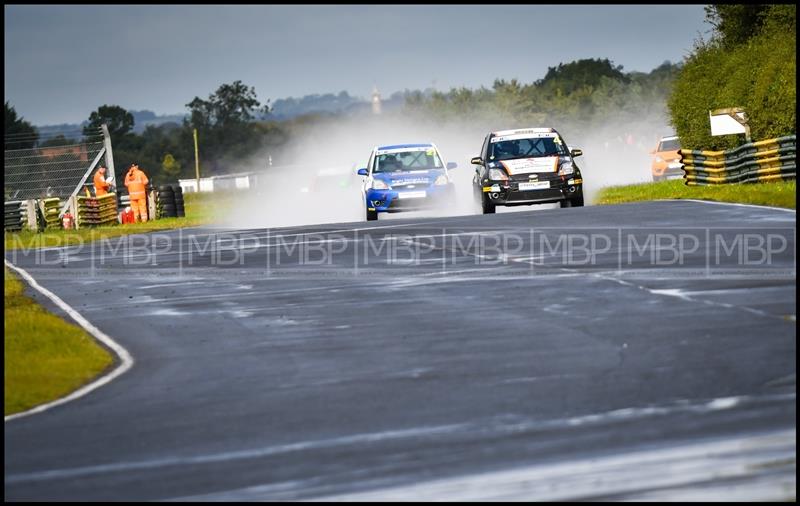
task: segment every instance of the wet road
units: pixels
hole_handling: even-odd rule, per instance
[[[667,201],[647,203],[469,216],[255,230],[190,229],[129,237],[77,247],[6,252],[6,259],[23,268],[129,351],[137,362],[129,372],[82,399],[5,424],[5,500],[88,500],[388,498],[530,499],[689,498],[729,489],[739,498],[794,498],[796,403],[796,305],[795,213],[772,209]],[[734,463],[725,474],[718,462]]]

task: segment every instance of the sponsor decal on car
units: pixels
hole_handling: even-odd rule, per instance
[[[429,184],[429,178],[400,178],[398,179],[392,179],[391,182],[392,185],[407,184]]]
[[[556,156],[552,157],[542,157],[518,159],[506,160],[500,162],[510,175],[524,174],[538,172],[555,172],[559,158]]]
[[[393,153],[410,152],[417,152],[421,151],[428,152],[433,152],[433,148],[429,146],[423,146],[419,147],[404,147],[388,149],[378,150],[374,153],[377,155]]]
[[[422,198],[426,197],[426,191],[414,191],[408,192],[399,192],[398,194],[398,198],[403,199]]]
[[[534,138],[550,138],[559,139],[558,134],[551,132],[543,132],[539,133],[520,133],[501,136],[493,137],[490,142],[493,143],[509,140],[527,139]]]
[[[525,128],[519,129],[506,130],[494,132],[494,135],[504,136],[506,135],[521,134],[544,133],[551,133],[553,132],[551,128]]]
[[[544,189],[550,189],[550,181],[541,181],[539,182],[519,183],[519,190],[524,191]]]

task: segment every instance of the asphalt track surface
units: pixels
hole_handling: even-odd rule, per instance
[[[795,213],[762,208],[665,201],[648,203],[426,219],[402,217],[386,221],[240,231],[191,229],[123,238],[90,246],[7,252],[6,256],[126,348],[136,360],[132,370],[78,400],[5,424],[5,500],[316,499],[669,499],[715,498],[794,499],[796,446],[796,224]]]

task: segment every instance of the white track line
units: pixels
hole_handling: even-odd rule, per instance
[[[25,411],[4,417],[5,422],[44,411],[79,398],[108,383],[124,373],[133,366],[134,360],[127,350],[97,328],[79,313],[54,294],[42,286],[26,271],[5,260],[5,265],[15,271],[25,279],[29,285],[49,299],[65,312],[77,323],[96,339],[112,350],[118,356],[120,363],[114,370],[66,396],[51,402],[45,403]]]
[[[696,202],[709,204],[726,205],[745,207],[750,207],[771,210],[775,210],[796,213],[796,210],[792,209],[770,206],[766,206],[749,204],[735,203],[715,201],[708,200],[690,199],[663,199],[661,200],[668,201],[680,202],[685,201]]]

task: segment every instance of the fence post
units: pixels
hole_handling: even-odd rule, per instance
[[[73,217],[74,229],[78,231],[80,224],[79,215],[78,196],[74,194],[69,200],[69,204],[68,206],[70,209]]]
[[[112,184],[116,187],[116,176],[114,162],[113,158],[112,145],[110,135],[106,124],[102,124],[101,127],[104,139],[105,155],[106,164],[107,170],[112,180]]]
[[[37,211],[36,213],[37,204],[35,199],[29,199],[25,201],[26,207],[28,228],[32,229],[32,230],[37,232],[38,228]]]
[[[149,193],[147,203],[148,201],[148,220],[155,220],[157,217],[157,207],[156,198],[157,194],[155,189],[151,189]]]
[[[196,176],[197,192],[200,193],[200,178],[199,159],[198,140],[197,131],[196,127],[193,131],[194,144],[195,160]]]
[[[73,191],[70,197],[77,195],[80,190],[87,179],[97,165],[100,159],[105,152],[105,148],[102,148],[95,158],[92,163],[86,171],[78,184]],[[63,217],[63,215],[67,209],[69,198],[64,204],[59,213],[59,219]]]

